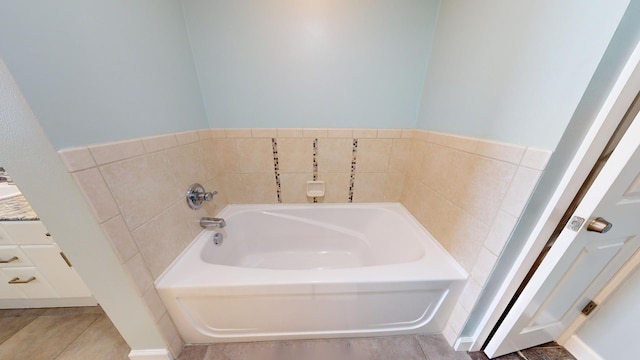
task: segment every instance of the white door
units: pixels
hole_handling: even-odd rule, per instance
[[[633,122],[576,210],[573,215],[586,220],[578,232],[565,228],[485,349],[487,355],[494,357],[554,340],[576,319],[584,306],[588,303],[640,246],[640,170],[640,116],[636,116]],[[588,224],[596,217],[602,217],[613,224],[612,229],[605,233],[587,231]]]

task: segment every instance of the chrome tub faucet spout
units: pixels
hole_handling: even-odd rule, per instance
[[[222,228],[226,226],[226,224],[225,220],[221,218],[203,217],[200,221],[200,226],[205,229],[210,228]]]

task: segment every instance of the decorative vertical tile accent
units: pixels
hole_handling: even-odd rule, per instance
[[[317,160],[318,152],[318,138],[314,138],[313,145],[313,181],[317,181],[318,179],[318,164]],[[317,203],[318,201],[317,197],[313,197],[313,203]]]
[[[349,193],[348,202],[351,203],[353,202],[355,179],[356,163],[357,152],[358,144],[358,139],[353,139],[352,157],[351,166],[350,176]]]
[[[279,164],[278,155],[277,142],[276,138],[272,138],[273,159],[274,161],[274,172],[276,183],[276,187],[277,201],[278,203],[282,203],[281,196],[281,184],[279,170]]]

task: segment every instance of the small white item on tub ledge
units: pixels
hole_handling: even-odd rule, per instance
[[[323,181],[307,181],[307,196],[310,197],[324,197],[325,193],[325,182]]]

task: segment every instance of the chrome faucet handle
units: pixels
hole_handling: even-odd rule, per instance
[[[189,207],[194,210],[200,209],[202,206],[204,201],[208,201],[212,200],[213,196],[217,194],[217,191],[211,192],[205,192],[203,186],[197,183],[193,183],[188,189],[186,193],[186,200]]]
[[[218,194],[217,190],[212,192],[199,193],[197,198],[203,201],[211,201],[213,198],[213,196]]]

